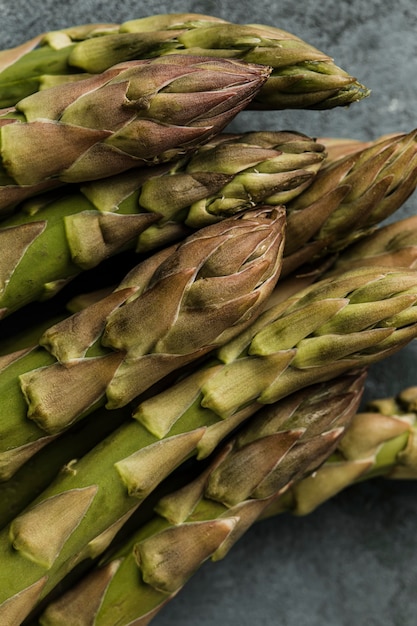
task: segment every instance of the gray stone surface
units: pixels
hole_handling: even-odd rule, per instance
[[[387,483],[376,481],[347,491],[309,517],[300,519],[284,516],[259,523],[245,535],[223,562],[207,563],[154,621],[155,626],[352,626],[415,626],[417,606],[415,590],[417,578],[417,483]],[[348,109],[319,112],[242,113],[232,125],[233,130],[273,129],[292,128],[315,136],[326,135],[372,139],[384,133],[411,130],[417,121],[417,6],[414,0],[398,0],[394,3],[381,0],[315,0],[305,1],[219,0],[195,1],[129,0],[104,2],[100,0],[0,0],[0,48],[14,46],[41,32],[87,22],[122,21],[155,13],[192,11],[211,14],[242,23],[268,23],[293,32],[334,57],[335,61],[372,89],[372,97]],[[371,369],[366,392],[366,398],[395,393],[406,385],[416,383],[416,348],[415,344]],[[416,199],[412,196],[396,217],[402,217],[416,211]]]

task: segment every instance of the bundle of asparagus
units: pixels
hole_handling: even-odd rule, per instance
[[[235,335],[252,322],[275,285],[280,271],[285,217],[282,209],[267,207],[240,214],[202,229],[172,248],[166,248],[132,269],[115,290],[109,295],[46,330],[37,345],[0,357],[0,384],[2,392],[0,467],[2,476],[8,478],[27,459],[56,435],[74,422],[105,403],[112,408],[122,407],[173,371],[200,358]]]
[[[335,461],[352,434],[368,367],[401,349],[417,336],[417,273],[415,269],[414,220],[377,228],[403,205],[417,186],[416,129],[364,142],[332,137],[317,140],[297,131],[227,132],[226,126],[242,109],[330,108],[362,100],[370,92],[324,54],[290,33],[265,25],[239,25],[201,14],[166,14],[115,24],[96,24],[47,33],[0,55],[0,177],[0,307],[1,325],[10,329],[21,312],[27,327],[0,345],[0,493],[5,504],[0,511],[0,619],[6,626],[67,624],[77,612],[78,625],[147,624],[207,557],[221,558],[255,519],[292,506],[298,492]],[[50,322],[51,302],[104,273],[109,258],[116,267],[125,252],[128,268],[117,285],[106,283],[104,292],[76,298]],[[33,301],[40,301],[41,326],[30,324]],[[153,519],[142,525],[148,501],[158,499]],[[179,492],[173,491],[178,478],[188,484]],[[92,569],[92,579],[81,577],[85,569]],[[68,594],[58,598],[64,586],[72,586]],[[172,494],[159,499],[167,485]],[[180,571],[174,560],[183,553]]]
[[[40,619],[40,625],[70,624],[73,615],[77,615],[83,624],[147,624],[156,614],[181,588],[197,568],[209,558],[222,559],[254,520],[299,477],[310,471],[336,444],[359,404],[363,389],[364,372],[337,378],[328,385],[315,385],[261,410],[243,429],[238,436],[228,443],[216,456],[207,469],[179,490],[164,496],[155,506],[155,516],[112,553],[102,559],[100,567],[59,600],[49,606]]]
[[[256,353],[238,358],[242,351],[242,344],[248,344],[247,330],[218,350],[218,364],[205,363],[195,372],[160,393],[141,402],[133,414],[135,419],[119,428],[79,460],[73,462],[0,533],[0,547],[6,575],[1,577],[0,617],[26,616],[79,562],[99,555],[145,498],[185,459],[194,454],[201,458],[207,457],[228,434],[265,404],[273,403],[314,382],[325,382],[342,373],[367,366],[398,349],[417,335],[416,311],[417,275],[414,271],[365,270],[346,273],[335,279],[323,279],[282,306],[268,310],[250,325],[251,345],[258,348]],[[317,355],[317,343],[329,346],[324,365],[323,356]],[[350,328],[339,336],[333,332],[342,328],[350,317]],[[295,324],[301,319],[300,312],[310,314],[307,324]],[[276,331],[274,346],[268,334]],[[368,305],[373,315],[363,315]],[[269,354],[260,355],[262,344]],[[227,363],[221,363],[222,355],[228,355]]]
[[[416,479],[415,443],[417,418],[416,411],[417,387],[406,388],[394,398],[383,398],[368,403],[366,412],[353,412],[359,404],[365,373],[358,373],[336,378],[327,385],[314,385],[262,410],[214,460],[212,465],[190,484],[163,497],[154,507],[156,515],[100,560],[100,564],[57,599],[50,602],[39,618],[39,625],[50,626],[71,624],[72,615],[79,615],[82,623],[94,625],[114,623],[146,625],[182,587],[191,575],[209,558],[214,561],[225,557],[235,541],[256,521],[284,513],[307,515],[324,502],[352,484],[377,477],[412,480]],[[320,442],[324,447],[326,460],[317,470],[313,465],[320,462]],[[272,437],[281,439],[284,449],[270,445]],[[320,422],[319,434],[314,434],[316,422]],[[331,439],[336,450],[329,455]],[[139,569],[140,577],[134,575],[135,569]],[[327,423],[327,430],[323,430],[323,423]]]

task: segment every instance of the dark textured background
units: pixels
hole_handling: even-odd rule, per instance
[[[300,519],[284,516],[259,523],[246,534],[222,562],[206,564],[152,623],[156,626],[352,626],[415,626],[417,609],[416,585],[417,581],[417,483],[373,482],[349,489],[308,517]],[[314,0],[299,2],[292,0],[249,1],[221,0],[193,1],[129,0],[104,2],[99,0],[0,0],[0,48],[14,46],[41,32],[88,22],[119,22],[160,12],[192,12],[207,13],[238,22],[271,24],[292,32],[334,57],[335,61],[373,90],[371,97],[348,109],[325,112],[244,112],[232,124],[232,130],[285,129],[290,128],[316,136],[327,135],[372,139],[384,133],[411,130],[417,123],[417,5],[415,0],[398,0],[394,3],[383,0]],[[405,385],[417,384],[416,358],[417,348],[415,343],[397,355],[372,368],[367,385],[366,398],[396,393]],[[412,197],[396,217],[403,217],[416,211],[417,199]]]

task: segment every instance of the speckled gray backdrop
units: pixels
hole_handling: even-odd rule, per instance
[[[207,563],[152,623],[160,626],[415,626],[417,611],[417,483],[385,483],[381,481],[348,490],[307,518],[297,519],[285,516],[260,523],[249,531],[223,562]],[[207,13],[241,23],[268,23],[292,32],[334,57],[335,61],[372,89],[371,97],[347,110],[263,113],[245,112],[232,123],[233,130],[275,129],[292,128],[315,136],[328,135],[373,139],[384,133],[411,130],[417,123],[417,5],[415,0],[349,0],[270,1],[254,0],[191,1],[133,0],[106,1],[94,0],[0,0],[0,49],[16,45],[41,32],[87,22],[117,22],[161,12],[194,12]],[[365,397],[395,393],[403,386],[417,383],[416,358],[416,344],[372,368]],[[417,206],[417,198],[411,197],[397,217],[413,213]]]

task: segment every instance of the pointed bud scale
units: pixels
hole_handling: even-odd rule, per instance
[[[146,497],[161,481],[169,472],[173,470],[194,451],[197,444],[205,429],[198,429],[187,433],[173,436],[162,440],[139,450],[130,456],[117,462],[115,466],[123,481],[130,495],[142,499]],[[164,458],[164,465],[159,461]]]
[[[386,338],[392,334],[392,329],[377,328],[363,331],[349,333],[345,335],[329,334],[318,337],[313,337],[306,339],[300,341],[297,347],[297,353],[291,364],[296,368],[305,368],[324,365],[333,361],[342,359],[365,349],[381,343]]]
[[[168,494],[159,499],[154,509],[156,513],[167,520],[172,524],[178,525],[185,522],[193,513],[197,506],[204,497],[207,485],[207,481],[210,477],[213,466],[212,463],[209,468],[177,491]],[[223,450],[224,454],[219,454],[214,463],[215,465],[223,460],[230,450],[230,446],[226,446]]]
[[[18,593],[7,600],[0,605],[0,618],[3,624],[20,624],[29,614],[37,601],[46,581],[46,577],[43,578],[29,586],[23,591]]]
[[[4,229],[0,229],[0,244],[2,252],[0,259],[0,295],[5,289],[14,269],[34,239],[45,229],[45,222],[38,222],[18,227],[12,227]]]
[[[228,509],[224,516],[235,516],[236,522],[234,527],[226,538],[213,554],[211,560],[215,562],[224,558],[235,544],[245,533],[261,516],[270,503],[268,499],[248,499]]]
[[[46,615],[43,619],[45,624],[54,623],[58,620],[62,626],[69,626],[69,622],[72,620],[73,626],[81,626],[81,623],[74,625],[74,619],[82,619],[85,625],[93,625],[96,616],[99,610],[102,599],[105,595],[107,588],[118,569],[121,562],[116,560],[107,566],[99,569],[89,578],[87,583],[70,591],[64,602],[58,600],[53,606],[49,608]],[[69,602],[70,611],[65,607]]]
[[[284,492],[288,487],[292,481],[304,475],[311,467],[311,472],[324,461],[334,450],[344,431],[344,428],[338,428],[307,440],[301,441],[291,449],[283,459],[282,466],[279,465],[275,470],[271,471],[257,487],[254,491],[253,497],[264,499],[270,497],[279,492]]]
[[[80,311],[50,327],[42,334],[39,343],[43,346],[61,362],[67,362],[84,357],[89,349],[100,337],[104,329],[108,315],[136,292],[134,288],[119,289],[93,303],[89,305]]]
[[[46,437],[41,437],[32,442],[7,450],[0,452],[0,481],[8,481],[17,471],[21,467],[32,457],[46,445],[53,441],[54,436],[44,436]]]
[[[197,370],[195,373],[184,379],[183,384],[170,386],[159,394],[146,399],[137,406],[132,415],[137,420],[145,426],[147,430],[160,439],[167,435],[184,413],[189,409],[199,403],[200,395],[200,387],[205,378],[205,370]],[[162,399],[164,409],[159,411]],[[210,368],[208,375],[212,373]]]
[[[41,502],[16,518],[10,525],[10,539],[14,548],[23,553],[26,557],[47,568],[51,567],[69,536],[73,532],[88,509],[97,491],[95,485],[87,488],[68,491]]]
[[[3,403],[3,407],[0,413],[1,444],[0,449],[0,477],[7,479],[31,456],[52,440],[52,438],[26,418],[27,406],[21,391],[18,376],[33,369],[40,368],[51,363],[51,356],[37,348],[27,348],[0,357],[0,397]],[[24,426],[22,426],[22,419],[24,415]]]
[[[135,556],[145,582],[167,593],[172,593],[184,585],[194,572],[222,543],[233,529],[236,522],[234,518],[224,518],[211,521],[196,522],[169,528],[135,545]],[[177,545],[181,545],[181,552],[178,551]]]
[[[210,475],[206,490],[206,497],[222,502],[230,507],[248,498],[257,490],[258,486],[274,469],[289,450],[303,434],[304,430],[276,433],[253,442],[240,449],[231,452]]]
[[[129,519],[133,511],[129,511],[123,515],[102,532],[98,535],[89,541],[84,550],[81,550],[77,555],[76,561],[80,562],[86,558],[97,558],[106,550],[117,535],[122,529],[124,525]]]
[[[238,359],[234,362],[226,365],[206,381],[202,388],[203,397],[201,401],[202,406],[211,410],[224,419],[232,415],[241,407],[252,401],[256,401],[273,382],[284,373],[296,354],[295,350],[283,350],[276,354],[268,355],[262,358],[252,357]]]
[[[347,306],[349,300],[342,298],[333,298],[326,301],[314,302],[280,317],[265,328],[257,333],[250,344],[249,351],[250,355],[258,355],[262,356],[274,353],[278,345],[280,349],[289,349],[306,336],[316,332],[328,319],[332,319],[342,310]]]
[[[58,433],[103,400],[107,386],[124,357],[122,353],[111,353],[105,356],[93,358],[88,358],[76,362],[75,366],[65,365],[58,363],[20,375],[21,390],[29,407],[26,415],[46,432],[53,434]],[[54,394],[49,393],[54,388]],[[88,379],[90,384],[85,384]]]
[[[157,353],[146,354],[138,358],[124,359],[117,369],[112,379],[107,386],[106,391],[106,408],[111,410],[123,407],[157,383],[167,375],[186,366],[191,362],[207,355],[208,349],[206,348],[193,352],[192,359],[189,355]]]
[[[250,417],[254,414],[258,407],[256,403],[248,406],[227,417],[227,419],[223,419],[209,425],[206,430],[197,447],[197,459],[200,460],[208,457],[216,448],[216,447]]]
[[[145,213],[134,215],[126,215],[114,213],[83,212],[66,218],[65,223],[73,261],[82,269],[88,269],[97,265],[104,260],[128,247],[130,242],[136,241],[137,237],[153,223],[158,221],[159,215]]]
[[[318,328],[315,332],[317,335],[331,333],[349,333],[377,323],[388,318],[394,317],[396,313],[400,313],[406,309],[413,306],[417,298],[414,294],[405,294],[386,299],[387,300],[355,304],[351,304],[338,312],[331,320]]]

